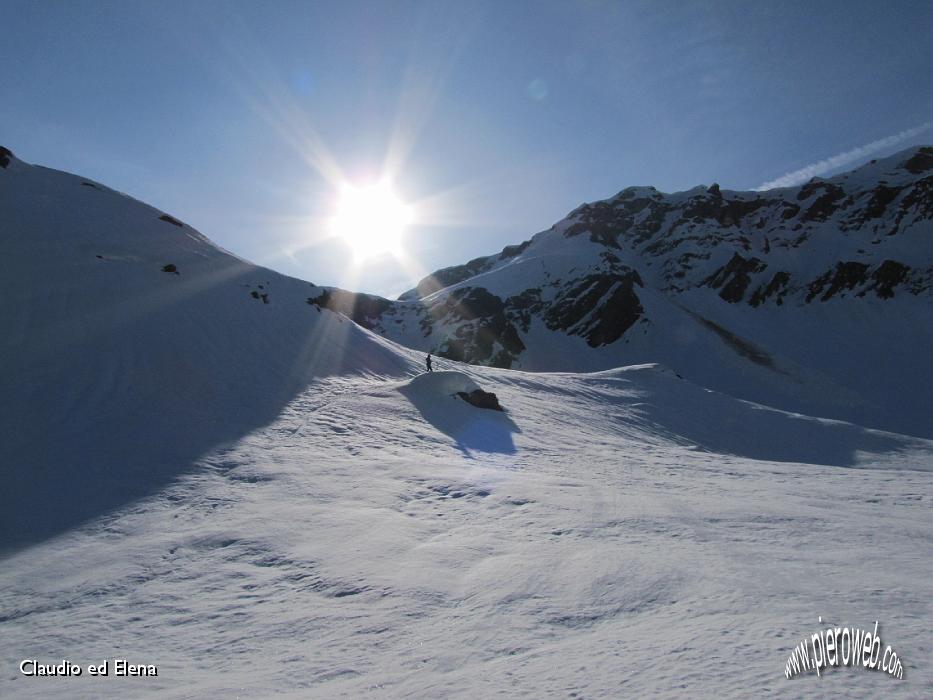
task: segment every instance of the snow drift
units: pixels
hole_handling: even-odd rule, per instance
[[[424,419],[438,430],[452,438],[463,454],[469,456],[471,451],[511,453],[515,452],[512,434],[519,429],[510,417],[501,413],[475,408],[457,396],[461,393],[470,393],[480,389],[476,381],[466,374],[458,371],[438,371],[419,375],[398,389],[416,407]]]

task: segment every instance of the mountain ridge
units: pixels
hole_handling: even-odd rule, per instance
[[[894,335],[915,348],[933,341],[928,300],[933,292],[933,146],[917,146],[829,178],[814,178],[800,186],[758,192],[725,190],[715,184],[669,194],[644,186],[626,188],[607,199],[580,205],[554,226],[498,253],[437,271],[394,300],[326,287],[309,299],[405,346],[470,363],[536,371],[589,371],[658,360],[697,382],[750,400],[891,429],[889,393],[902,393],[933,411],[915,385],[933,392],[929,361],[885,340]],[[723,347],[744,360],[755,377],[744,387],[682,356],[687,348],[718,360]],[[857,364],[841,370],[828,350],[815,359],[807,346],[859,343]],[[813,396],[801,403],[798,388],[774,386],[787,378],[839,396]],[[917,366],[917,378],[876,365],[886,359]],[[930,427],[913,420],[911,430],[929,435]],[[866,375],[885,376],[880,386]],[[786,330],[787,339],[774,338],[775,331]],[[761,377],[760,368],[779,377]]]
[[[250,263],[214,245],[208,238],[173,216],[87,178],[24,163],[7,149],[0,152],[0,295],[4,332],[0,340],[0,442],[4,447],[0,509],[0,552],[61,531],[163,487],[184,472],[202,455],[272,421],[297,394],[322,377],[366,373],[402,373],[417,365],[406,351],[331,312],[319,312],[305,302],[315,286]]]
[[[174,394],[195,393],[185,409],[209,416],[224,415],[223,396],[275,410],[269,386],[280,386],[283,399],[322,372],[365,371],[414,362],[418,352],[432,352],[444,359],[534,371],[589,372],[654,362],[709,390],[788,411],[923,437],[933,437],[933,370],[928,350],[933,344],[930,304],[933,148],[916,147],[832,178],[764,193],[728,191],[712,185],[667,195],[648,187],[626,188],[607,200],[577,207],[567,218],[529,240],[467,264],[470,275],[419,298],[392,300],[312,284],[255,266],[226,252],[173,216],[81,177],[23,163],[6,150],[0,174],[0,206],[8,229],[42,234],[4,239],[6,301],[10,308],[4,354],[8,366],[25,375],[63,364],[54,343],[74,340],[94,348],[94,333],[105,331],[110,354],[126,339],[115,330],[121,323],[162,351],[151,362],[197,366],[197,381],[173,389]],[[234,330],[231,348],[208,347],[209,356],[227,353],[214,369],[181,340],[227,323]],[[188,324],[175,340],[141,324],[147,313],[167,327],[176,323],[162,306],[174,309]],[[345,345],[348,332],[359,337],[347,356],[329,356],[312,370],[306,365],[311,337],[317,355]],[[35,357],[25,358],[15,346],[37,326],[43,334]],[[17,444],[34,430],[27,426],[10,434]],[[389,353],[380,359],[379,335],[388,340]],[[340,325],[341,313],[363,327]],[[195,310],[187,298],[204,300]],[[196,393],[198,382],[212,391]]]

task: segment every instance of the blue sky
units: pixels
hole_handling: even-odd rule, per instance
[[[628,185],[648,183],[669,192],[715,181],[728,188],[751,189],[845,169],[870,158],[933,139],[933,2],[513,2],[130,2],[0,1],[1,143],[27,161],[83,174],[172,213],[238,255],[314,282],[393,296],[413,285],[420,274],[501,249],[553,224],[579,203],[607,197]],[[373,179],[389,169],[398,195],[415,204],[418,223],[407,235],[406,262],[385,256],[355,265],[346,245],[326,237],[336,181]]]

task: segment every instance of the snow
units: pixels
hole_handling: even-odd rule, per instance
[[[0,529],[6,534],[0,550],[47,536],[168,483],[204,452],[267,423],[314,377],[351,372],[398,372],[412,366],[412,359],[336,314],[319,312],[305,302],[314,286],[247,263],[221,250],[188,226],[179,227],[160,220],[161,212],[101,186],[85,187],[81,178],[13,161],[8,170],[0,170],[0,206],[5,234],[0,241],[4,334],[0,342],[0,440],[5,450],[5,489],[0,489]],[[176,265],[179,275],[161,271],[167,264]],[[81,471],[61,458],[71,454]]]
[[[480,386],[463,372],[447,370],[428,373],[415,377],[399,388],[399,392],[406,397],[418,411],[422,419],[437,431],[454,440],[455,446],[468,458],[472,458],[474,452],[488,452],[515,453],[512,435],[518,428],[508,416],[493,410],[479,410],[457,397],[458,392],[470,393]]]
[[[918,698],[933,680],[926,667],[933,586],[929,578],[931,472],[932,444],[783,414],[719,397],[697,408],[705,392],[652,366],[613,374],[547,375],[469,369],[476,383],[499,394],[509,416],[476,409],[446,395],[452,376],[443,373],[414,379],[336,378],[313,383],[269,425],[210,455],[161,492],[8,559],[0,576],[4,658],[132,659],[159,665],[159,679],[26,679],[8,662],[1,682],[13,697],[49,697],[50,688],[74,698],[122,694],[197,697],[221,695],[323,697],[651,696],[868,693],[903,689],[881,674],[841,671],[821,679],[783,680],[783,662],[792,646],[815,628],[817,615],[862,623],[877,620],[907,665],[906,693]],[[468,419],[502,421],[471,436]],[[761,445],[742,431],[773,432],[777,437]],[[809,456],[836,466],[773,460]]]
[[[99,186],[14,160],[0,176],[3,337],[0,422],[4,459],[0,467],[0,697],[321,697],[783,697],[879,694],[923,698],[933,690],[930,555],[933,550],[933,440],[779,410],[680,377],[657,360],[595,373],[504,371],[435,359],[436,373],[422,374],[423,357],[304,302],[314,286],[238,260],[190,229],[159,221],[160,212]],[[905,681],[853,668],[787,682],[782,671],[791,648],[817,629],[817,616],[866,628],[878,619],[885,640],[904,658]],[[26,678],[17,669],[23,658],[86,664],[117,658],[158,666],[157,678]],[[505,413],[474,408],[453,395],[477,387],[497,394]],[[266,305],[250,291],[270,294]],[[176,263],[180,275],[160,271]]]

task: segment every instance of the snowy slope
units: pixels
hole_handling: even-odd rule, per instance
[[[5,331],[0,339],[0,441],[4,446],[3,488],[0,492],[0,549],[47,535],[157,488],[188,467],[203,452],[273,420],[285,404],[314,377],[351,371],[399,372],[408,361],[382,341],[334,314],[322,313],[305,302],[314,286],[244,262],[221,250],[188,226],[163,220],[164,213],[83,178],[12,160],[0,172],[0,293]],[[162,269],[172,264],[177,274]]]
[[[325,290],[315,300],[404,345],[479,364],[543,371],[590,371],[637,363],[661,362],[689,379],[735,396],[784,408],[933,438],[933,244],[933,147],[916,147],[827,180],[815,179],[803,186],[763,192],[738,192],[703,186],[667,195],[649,187],[629,187],[608,200],[582,205],[550,229],[492,256],[438,271],[396,301]]]
[[[94,182],[12,160],[0,172],[0,307],[6,330],[1,345],[0,514],[0,698],[404,697],[787,697],[879,694],[920,699],[933,690],[930,555],[933,550],[933,441],[745,402],[650,363],[592,373],[536,373],[471,366],[439,358],[436,374],[419,375],[422,357],[307,301],[327,291],[236,259],[181,222]],[[819,614],[840,624],[880,627],[907,667],[905,681],[853,668],[787,682],[782,669],[792,647],[816,629]],[[50,665],[65,659],[83,665],[121,658],[159,667],[156,678],[27,678],[18,663],[33,658]],[[497,394],[507,412],[477,410],[453,395],[476,386]]]
[[[775,412],[707,392],[654,366],[591,375],[531,374],[481,368],[418,378],[335,377],[314,382],[269,425],[202,459],[197,468],[163,491],[78,531],[9,559],[0,571],[0,694],[10,697],[285,697],[304,698],[647,697],[928,697],[933,684],[929,557],[933,543],[933,443]],[[875,619],[908,668],[905,681],[853,668],[788,682],[782,673],[790,648],[817,628],[818,617],[870,627]],[[156,679],[30,679],[19,676],[13,663],[22,657],[83,662],[120,658],[159,665]],[[496,392],[509,413],[476,410],[448,394],[470,381]]]

